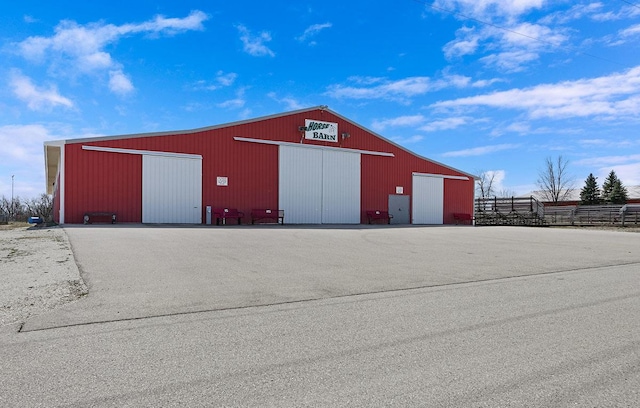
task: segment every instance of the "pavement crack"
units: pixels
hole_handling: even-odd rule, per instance
[[[605,268],[640,265],[640,262],[623,263],[552,271],[546,271],[534,274],[524,274],[482,279],[436,284],[422,285],[409,287],[351,293],[337,295],[324,297],[317,297],[259,304],[215,308],[189,311],[175,312],[169,313],[111,319],[75,323],[30,329],[24,329],[26,322],[22,323],[17,333],[23,333],[52,330],[56,329],[124,322],[138,321],[150,319],[191,315],[216,312],[256,309],[279,306],[309,303],[321,301],[360,297],[382,294],[400,293],[434,288],[451,287],[464,285],[506,281],[511,279],[532,278],[556,274],[595,270]]]

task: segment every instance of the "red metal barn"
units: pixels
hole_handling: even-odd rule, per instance
[[[320,106],[281,114],[193,130],[45,142],[47,192],[54,195],[54,219],[60,223],[82,223],[84,214],[90,212],[117,212],[118,222],[143,223],[205,223],[207,205],[216,208],[235,208],[249,215],[253,209],[283,209],[288,224],[352,224],[367,223],[367,210],[388,210],[393,216],[392,223],[437,224],[454,224],[454,213],[473,214],[475,176],[419,156],[324,107]]]

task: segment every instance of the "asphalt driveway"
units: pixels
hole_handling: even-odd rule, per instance
[[[481,281],[520,276],[640,263],[640,234],[610,231],[542,228],[449,226],[442,227],[346,226],[250,226],[198,227],[109,225],[105,226],[71,226],[66,228],[79,268],[89,288],[89,295],[79,301],[57,310],[28,320],[22,330],[29,331],[48,328],[237,308],[288,303],[316,299]]]

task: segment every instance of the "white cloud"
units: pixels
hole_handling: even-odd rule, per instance
[[[35,125],[10,125],[0,126],[0,143],[3,147],[0,151],[0,160],[2,163],[13,162],[26,162],[35,161],[40,168],[42,167],[43,153],[43,142],[52,138],[48,130],[42,125],[37,124]]]
[[[246,101],[244,97],[245,88],[240,88],[236,93],[236,98],[232,99],[216,104],[217,107],[229,109],[238,109],[244,107]]]
[[[193,88],[195,90],[209,90],[211,91],[219,89],[223,87],[227,87],[233,85],[239,74],[233,72],[229,73],[225,73],[222,71],[218,71],[215,78],[212,82],[203,80],[197,81]]]
[[[486,64],[495,67],[499,70],[507,73],[520,72],[526,69],[526,64],[534,61],[539,58],[539,53],[521,50],[517,51],[502,52],[494,54],[479,59]]]
[[[0,195],[6,194],[5,176],[15,175],[15,195],[25,198],[35,197],[45,192],[44,169],[44,156],[43,143],[46,141],[63,139],[72,137],[79,138],[101,136],[96,134],[85,132],[77,132],[65,125],[57,124],[52,125],[32,124],[24,124],[22,125],[5,125],[0,127],[0,174],[4,175],[0,181]]]
[[[620,35],[624,37],[635,36],[637,36],[640,32],[640,24],[636,24],[620,32]]]
[[[216,75],[216,79],[219,84],[223,86],[231,86],[234,82],[238,75],[235,73],[226,73],[226,74],[222,71],[218,71]]]
[[[493,179],[491,184],[494,194],[501,195],[500,193],[505,190],[504,181],[506,177],[506,170],[489,170],[484,172],[489,180]]]
[[[640,65],[621,73],[615,73],[608,76],[571,81],[567,81],[555,84],[544,84],[528,88],[505,91],[434,103],[431,107],[436,108],[458,108],[483,106],[494,108],[523,110],[528,113],[531,118],[604,117],[609,118],[632,117],[637,118],[637,113],[640,109]]]
[[[408,98],[451,87],[463,88],[469,85],[472,80],[468,77],[457,75],[445,75],[442,79],[434,80],[428,77],[410,77],[392,81],[386,78],[358,77],[352,77],[348,79],[359,86],[331,85],[325,94],[331,97],[338,98],[363,99],[382,99],[406,102]]]
[[[529,123],[520,122],[516,122],[511,124],[504,129],[507,131],[519,133],[530,133],[531,131],[531,127]]]
[[[335,98],[368,99],[402,99],[426,93],[433,89],[433,84],[429,77],[410,77],[403,79],[394,81],[386,80],[381,84],[370,87],[360,87],[337,85],[330,86],[326,94]]]
[[[598,13],[594,13],[591,18],[596,21],[602,22],[619,20],[629,18],[633,18],[640,15],[640,10],[635,4],[633,5],[626,6],[615,12],[611,11]]]
[[[601,179],[603,179],[608,175],[611,170],[614,170],[616,174],[625,186],[640,186],[640,161],[638,162],[621,165],[615,165],[610,167],[606,167],[599,169],[599,174],[601,175]]]
[[[525,70],[528,64],[539,59],[541,53],[555,50],[567,42],[569,37],[562,28],[550,28],[551,19],[545,24],[540,20],[536,23],[519,21],[529,13],[545,7],[549,2],[545,0],[438,0],[433,3],[434,8],[442,8],[465,20],[467,24],[456,31],[454,40],[447,43],[443,48],[444,55],[448,60],[480,53],[486,54],[481,60],[486,64],[506,72],[515,72]],[[486,23],[475,26],[467,26],[480,22]]]
[[[29,109],[34,110],[45,110],[59,106],[63,106],[69,108],[73,107],[73,102],[69,99],[59,94],[55,85],[51,85],[47,88],[40,88],[33,84],[30,78],[17,71],[13,71],[10,77],[9,85],[12,89],[14,94],[21,100],[26,103]]]
[[[389,139],[396,143],[401,145],[405,145],[414,143],[418,143],[424,139],[424,137],[420,135],[413,135],[415,136],[407,137],[392,137]]]
[[[133,89],[131,81],[122,71],[122,66],[112,59],[111,55],[105,50],[107,46],[115,44],[120,38],[130,35],[142,33],[155,36],[163,35],[173,35],[187,31],[204,29],[202,23],[209,18],[202,11],[192,11],[186,18],[167,18],[163,16],[157,16],[151,20],[141,23],[117,25],[100,23],[92,23],[85,25],[81,25],[73,21],[65,20],[60,22],[55,28],[54,35],[50,37],[40,36],[32,36],[19,43],[15,44],[16,52],[32,62],[48,63],[51,70],[69,75],[78,74],[110,73],[109,88],[116,93],[122,93],[130,87],[129,92]]]
[[[109,80],[109,89],[113,92],[117,94],[124,95],[129,93],[133,91],[134,87],[129,78],[120,70],[114,70],[109,72],[110,79]]]
[[[478,147],[474,148],[448,152],[442,154],[443,157],[461,157],[480,156],[489,154],[505,150],[509,150],[514,149],[520,146],[516,144],[500,144],[498,145],[494,145]]]
[[[321,31],[328,28],[332,28],[332,23],[328,22],[321,24],[314,24],[310,26],[304,31],[302,35],[296,37],[296,40],[300,42],[305,42],[310,38],[315,36]],[[308,44],[311,45],[315,45],[315,41],[313,41]]]
[[[593,16],[598,13],[600,13],[604,6],[601,2],[594,2],[587,4],[578,4],[573,6],[569,9],[552,13],[542,18],[540,22],[544,24],[550,24],[554,23],[559,24],[564,24],[571,21]]]
[[[278,97],[275,92],[271,92],[266,95],[277,102],[285,105],[287,110],[296,110],[301,109],[306,106],[302,104],[297,100],[290,96],[282,97]]]
[[[516,18],[520,16],[536,9],[541,9],[549,1],[543,0],[437,0],[432,3],[436,7],[470,16],[478,19],[501,18]]]
[[[240,33],[240,39],[242,42],[244,51],[253,56],[269,56],[274,57],[275,53],[265,45],[266,42],[270,42],[272,38],[269,32],[263,31],[257,36],[253,36],[249,30],[243,25],[237,25],[236,27]]]
[[[427,119],[422,115],[408,115],[406,116],[402,116],[390,119],[378,120],[374,120],[371,126],[374,130],[378,131],[382,131],[390,126],[394,127],[403,126],[415,126],[419,125]]]
[[[474,119],[467,117],[451,117],[441,120],[433,121],[420,128],[420,130],[430,132],[442,130],[448,130],[457,128],[466,124]]]
[[[493,78],[494,79],[484,80],[480,80],[474,81],[471,85],[472,87],[479,88],[487,87],[495,83],[504,81],[503,79]]]
[[[456,35],[457,39],[449,42],[443,48],[446,58],[449,59],[473,54],[478,50],[481,37],[477,32],[475,28],[463,27],[457,30]]]
[[[602,156],[590,158],[582,159],[575,162],[576,165],[585,166],[612,167],[618,165],[627,164],[625,163],[640,161],[640,154],[633,154],[629,155],[607,156]]]

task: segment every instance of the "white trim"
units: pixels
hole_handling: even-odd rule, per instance
[[[412,175],[415,176],[431,177],[438,178],[450,179],[461,180],[469,180],[469,177],[461,176],[444,175],[440,174],[419,173],[413,172]]]
[[[317,149],[326,150],[337,150],[363,154],[390,157],[395,157],[394,153],[382,152],[378,152],[355,149],[342,148],[327,146],[323,146],[307,144],[303,144],[280,141],[269,140],[263,139],[258,139],[239,137],[234,137],[234,140],[255,143],[274,145],[283,146],[300,147]]]
[[[154,156],[175,157],[197,159],[202,159],[202,155],[193,154],[189,154],[170,152],[157,151],[139,150],[131,149],[113,148],[97,146],[91,146],[83,145],[81,149],[86,150],[107,152],[128,154],[147,155]]]

